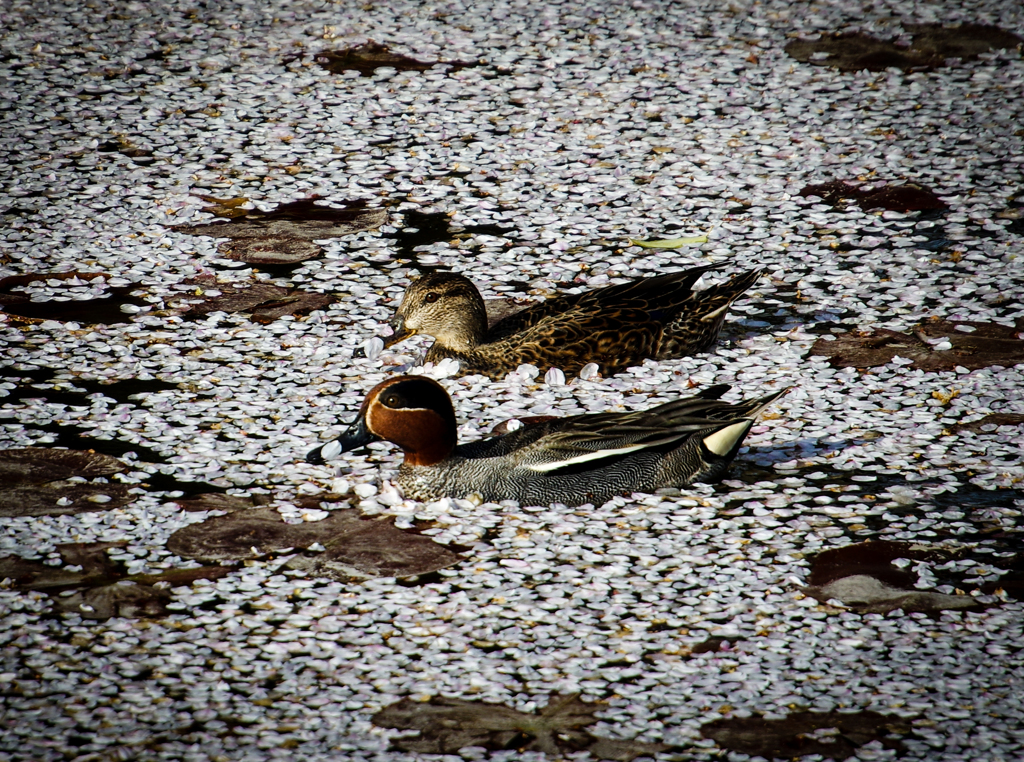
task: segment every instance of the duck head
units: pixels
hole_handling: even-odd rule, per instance
[[[433,336],[439,344],[449,349],[462,352],[470,351],[483,340],[487,330],[487,317],[483,299],[474,284],[463,276],[447,272],[432,272],[413,282],[406,291],[399,307],[389,323],[394,330],[394,335],[384,338],[385,347],[389,347],[412,335],[419,333]]]
[[[339,453],[357,449],[375,441],[390,441],[403,449],[406,464],[412,466],[429,466],[437,464],[450,456],[457,443],[457,426],[453,405],[445,389],[433,379],[419,376],[399,376],[380,383],[368,392],[354,422],[337,439],[310,452],[307,456],[307,462],[321,463]]]

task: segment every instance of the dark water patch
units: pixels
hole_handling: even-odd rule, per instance
[[[841,760],[855,756],[857,748],[873,741],[879,742],[884,748],[900,752],[905,749],[904,745],[892,735],[909,733],[912,727],[909,719],[864,710],[856,713],[828,712],[795,712],[782,719],[766,719],[760,716],[724,718],[701,725],[701,736],[714,740],[723,750],[770,759],[792,759],[812,754],[828,759]]]
[[[330,206],[316,203],[318,196],[278,205],[266,212],[242,208],[249,198],[223,199],[201,196],[213,204],[203,210],[226,219],[208,223],[170,226],[171,230],[191,235],[204,235],[231,239],[230,243],[220,244],[219,249],[226,258],[247,263],[272,266],[291,265],[322,255],[322,249],[312,241],[334,238],[374,229],[385,223],[389,214],[383,209],[368,207],[367,201],[360,199],[339,202],[341,206]]]
[[[1000,509],[1015,509],[1018,502],[1024,499],[1024,490],[1008,488],[986,490],[968,481],[966,474],[958,482],[914,481],[901,474],[885,473],[872,474],[877,480],[870,482],[853,482],[852,477],[856,472],[830,473],[824,482],[842,488],[844,494],[863,493],[864,502],[884,501],[887,516],[864,516],[862,522],[868,529],[883,534],[901,531],[926,513],[962,512],[965,518],[956,526],[936,525],[928,528],[930,541],[953,540],[959,543],[970,542],[983,543],[991,548],[1005,548],[1007,544],[1003,538],[993,536],[1005,528],[1000,521]],[[1024,527],[1016,527],[1016,533],[1024,536]]]
[[[993,25],[966,23],[953,27],[934,24],[904,24],[903,29],[913,37],[909,41],[898,37],[882,40],[861,32],[824,35],[818,40],[796,40],[786,45],[784,49],[789,56],[801,62],[830,67],[845,71],[869,71],[880,72],[890,68],[899,68],[906,72],[928,70],[956,65],[955,58],[961,63],[977,59],[979,55],[995,50],[1015,48],[1023,42],[1022,38]]]
[[[180,556],[205,561],[244,560],[320,544],[324,550],[299,552],[282,569],[348,582],[377,577],[408,577],[428,574],[460,562],[462,558],[457,552],[417,533],[396,528],[392,516],[365,517],[353,509],[333,510],[324,520],[299,524],[286,524],[278,512],[270,508],[255,507],[214,517],[174,532],[168,542],[168,549]]]
[[[331,73],[340,74],[349,71],[356,71],[362,76],[371,76],[379,68],[386,67],[393,68],[400,72],[409,71],[426,71],[436,66],[447,66],[452,72],[469,67],[480,66],[480,62],[444,61],[421,61],[402,54],[392,52],[388,46],[371,40],[362,45],[336,50],[321,51],[315,55],[315,62]]]
[[[133,498],[124,484],[109,481],[108,477],[126,470],[128,465],[112,457],[91,451],[80,451],[51,448],[19,448],[0,451],[0,516],[36,516],[63,515],[107,510],[127,505]],[[101,481],[86,482],[82,480],[95,478]]]
[[[261,281],[241,282],[221,282],[209,277],[188,279],[184,283],[189,286],[196,285],[199,291],[216,291],[214,295],[187,293],[169,300],[169,304],[187,316],[202,317],[215,312],[249,312],[254,322],[269,323],[286,315],[304,315],[316,309],[322,309],[338,299],[334,295],[277,285]],[[264,270],[276,269],[265,266]]]
[[[139,401],[133,398],[149,394],[178,388],[178,384],[157,379],[125,379],[107,383],[101,381],[76,378],[72,381],[61,380],[53,383],[54,371],[41,368],[31,371],[8,370],[9,368],[0,369],[0,378],[35,381],[32,385],[19,386],[4,397],[0,397],[0,404],[16,402],[26,399],[43,398],[46,402],[76,406],[89,405],[88,395],[99,394],[111,398],[121,404],[135,404]],[[69,388],[64,385],[73,383],[75,388]],[[40,386],[49,381],[53,382],[46,386]]]
[[[515,73],[513,68],[497,65],[483,69],[480,77],[485,80],[492,80],[501,77],[511,76]]]
[[[842,522],[850,537],[855,539],[905,537],[909,531],[922,542],[935,543],[948,541],[956,545],[975,543],[987,552],[1014,552],[1024,541],[1024,527],[1013,521],[1019,513],[1019,502],[1024,500],[1024,489],[1003,488],[985,489],[969,481],[970,473],[959,473],[959,481],[913,479],[902,473],[859,470],[820,470],[828,467],[817,463],[801,468],[787,468],[781,471],[751,460],[757,456],[749,452],[738,456],[724,476],[730,487],[721,489],[719,493],[726,502],[720,513],[724,516],[751,516],[753,509],[745,504],[759,499],[748,496],[730,499],[730,491],[761,482],[773,483],[785,478],[799,477],[808,489],[792,493],[787,509],[809,514],[820,514],[822,507],[812,503],[815,497],[830,497],[835,501],[826,505],[841,508],[846,502],[855,521]],[[934,514],[959,513],[959,518],[937,521]],[[868,440],[851,440],[836,444],[836,449],[863,443]],[[775,461],[792,459],[793,453],[788,450],[773,457]],[[869,509],[857,508],[858,504],[867,505]]]
[[[1024,544],[1024,526],[1006,521],[1009,512],[1018,515],[1024,496],[1024,488],[1006,488],[986,489],[965,480],[955,484],[943,483],[945,490],[922,498],[918,510],[941,511],[961,511],[965,513],[965,521],[973,528],[969,530],[963,527],[947,528],[934,528],[930,530],[939,539],[950,539],[962,542],[973,541],[992,550],[1012,551]],[[890,509],[890,513],[902,513],[899,508]],[[908,483],[907,487],[916,487],[918,483]]]
[[[908,559],[933,563],[945,561],[952,557],[952,553],[935,547],[931,548],[907,542],[898,542],[881,540],[861,543],[830,549],[811,556],[811,571],[807,581],[811,585],[825,585],[853,574],[867,574],[893,587],[912,587],[918,578],[917,573],[892,564],[898,559]]]
[[[693,655],[708,653],[716,653],[729,648],[735,641],[735,639],[724,638],[720,637],[712,637],[704,641],[693,646],[689,652]]]
[[[1007,206],[1002,210],[995,214],[996,219],[1001,219],[1010,220],[1009,224],[1003,227],[1003,231],[1010,234],[1017,235],[1024,234],[1024,194],[1018,191],[1007,199]]]
[[[903,185],[878,188],[866,193],[860,197],[858,203],[865,210],[880,209],[902,212],[937,211],[948,209],[948,205],[943,201],[931,190],[923,186],[908,183]]]
[[[516,229],[514,225],[503,225],[495,223],[479,224],[463,225],[462,230],[455,233],[456,238],[464,234],[469,236],[484,235],[501,238],[507,237],[507,234]]]
[[[33,425],[30,431],[40,431],[51,435],[51,440],[46,446],[90,451],[118,458],[124,457],[129,453],[134,453],[140,461],[161,464],[166,462],[166,458],[154,450],[143,445],[112,439],[102,439],[85,432],[90,430],[67,424],[50,423],[42,425]]]
[[[935,222],[943,219],[948,209],[946,206],[941,208],[928,209],[918,210],[914,219],[919,222]]]
[[[120,137],[115,140],[110,140],[99,144],[95,150],[99,153],[118,153],[130,159],[133,163],[141,165],[149,165],[157,160],[153,155],[153,151],[141,148],[125,138]]]
[[[463,747],[476,746],[495,751],[544,752],[550,759],[559,759],[574,752],[588,751],[593,759],[613,759],[628,762],[639,756],[651,756],[671,748],[665,744],[611,739],[592,735],[583,728],[601,721],[595,716],[605,705],[581,701],[578,694],[566,695],[551,694],[545,707],[530,715],[500,704],[435,696],[426,702],[404,699],[383,709],[372,717],[372,722],[379,727],[420,731],[418,735],[393,737],[391,749],[416,753],[457,755]]]
[[[1013,218],[1010,224],[1002,227],[1004,234],[1016,236],[1024,236],[1024,214],[1021,214],[1020,216]]]
[[[514,291],[519,293],[528,294],[534,287],[531,282],[522,280],[508,280],[503,281],[503,285],[512,287]]]
[[[1010,413],[993,413],[974,421],[963,423],[957,423],[950,427],[950,431],[955,434],[965,431],[969,432],[986,433],[994,431],[1003,426],[1011,426],[1015,427],[1024,426],[1024,414]]]
[[[984,583],[979,587],[984,594],[997,594],[1001,591],[1018,600],[1024,600],[1024,553],[1019,553],[1009,558],[1001,558],[995,565],[1007,572],[996,580]]]
[[[82,568],[77,571],[12,556],[0,557],[0,574],[12,580],[14,588],[43,592],[53,597],[53,612],[77,614],[87,619],[104,620],[114,616],[134,617],[163,617],[169,614],[167,605],[173,599],[169,588],[190,585],[198,579],[214,580],[231,573],[234,569],[222,566],[169,570],[161,573],[128,575],[123,564],[109,557],[107,550],[127,547],[128,541],[58,544],[57,549],[65,565]],[[72,595],[60,595],[71,590]]]
[[[152,50],[143,56],[137,59],[139,61],[162,61],[166,60],[171,50],[170,46],[166,47],[158,48]]]
[[[953,489],[886,506],[888,514],[899,518],[866,517],[862,523],[870,530],[875,530],[881,535],[907,531],[922,514],[950,511],[963,512],[965,517],[954,526],[932,525],[919,532],[923,541],[937,542],[974,543],[990,552],[1012,552],[1024,545],[1024,527],[1007,522],[1006,510],[1016,514],[1020,509],[1019,504],[1024,498],[1024,491],[1006,488],[987,490],[968,482],[962,482]],[[907,487],[918,487],[921,483],[908,483]]]
[[[753,484],[760,481],[776,481],[782,477],[772,465],[767,463],[760,463],[744,454],[739,454],[723,475],[722,479],[740,481],[747,484]],[[792,453],[788,453],[780,458],[785,461],[792,459]],[[728,497],[728,488],[718,488],[722,490],[723,497]]]
[[[82,386],[91,391],[97,391],[120,402],[130,402],[135,397],[179,388],[179,383],[157,379],[145,379],[131,378],[112,382],[92,381],[81,379],[76,379],[75,383]]]
[[[82,324],[113,324],[129,322],[137,310],[125,311],[124,307],[146,308],[151,304],[142,298],[131,296],[137,285],[108,288],[109,296],[82,300],[74,299],[67,300],[33,301],[27,295],[11,291],[14,285],[35,280],[48,280],[59,274],[40,274],[29,276],[15,276],[0,280],[0,311],[10,315],[35,321],[52,320],[60,322],[76,322]],[[76,272],[59,276],[76,276]]]
[[[157,472],[148,474],[140,486],[151,492],[174,494],[179,494],[180,498],[186,500],[196,498],[200,496],[220,493],[224,493],[227,488],[215,486],[204,482],[194,482],[182,481],[170,474]],[[171,498],[176,502],[178,498]]]
[[[996,241],[1004,239],[1011,230],[1013,226],[1002,226],[986,228],[986,223],[974,220],[968,220],[962,224],[967,231],[961,237],[980,240],[991,240]],[[962,256],[962,252],[955,252],[956,257]]]
[[[0,210],[0,215],[8,215],[16,217],[26,217],[33,216],[39,213],[38,210],[19,206],[13,205]]]
[[[16,403],[27,399],[32,400],[40,399],[46,402],[68,406],[83,407],[88,407],[90,402],[86,397],[87,392],[83,389],[72,389],[53,386],[41,389],[37,387],[21,387],[11,391],[8,396],[0,398],[1,403]]]
[[[805,457],[810,453],[817,455],[828,455],[841,452],[847,448],[864,444],[865,439],[853,437],[846,439],[827,439],[816,437],[804,437],[789,444],[783,449],[770,446],[746,446],[730,465],[730,469],[727,473],[741,473],[744,481],[749,483],[754,476],[774,474],[774,478],[779,478],[781,472],[774,469],[780,464],[798,458]],[[786,466],[781,473],[785,475],[791,475],[791,468]],[[845,472],[837,472],[840,479]]]
[[[429,573],[400,578],[397,579],[397,585],[404,587],[418,587],[430,584],[445,584],[448,580],[437,571]]]
[[[820,339],[811,347],[810,355],[826,356],[833,367],[873,367],[887,364],[897,356],[912,360],[911,367],[927,371],[954,370],[958,365],[972,370],[992,366],[1012,367],[1024,361],[1024,341],[1017,336],[1024,327],[1024,319],[1018,319],[1016,326],[970,321],[950,322],[936,319],[924,322],[907,333],[881,328],[865,331],[855,331],[837,335],[831,340]]]
[[[882,208],[886,210],[902,212],[929,211],[944,211],[949,206],[927,187],[912,183],[907,183],[900,185],[887,185],[867,189],[841,180],[834,180],[821,184],[806,185],[798,194],[803,197],[819,197],[824,201],[834,206],[839,206],[845,201],[852,201],[865,210]]]
[[[938,252],[954,244],[955,242],[949,239],[942,237],[936,237],[938,238],[933,238],[923,243],[918,244],[917,247],[934,252]]]
[[[434,265],[427,265],[420,262],[419,253],[415,249],[420,246],[428,246],[435,243],[455,241],[457,234],[451,228],[451,219],[448,214],[441,212],[421,212],[417,210],[404,210],[399,213],[403,216],[402,228],[388,235],[395,241],[395,258],[409,261],[411,265],[424,274],[445,268]],[[367,264],[380,270],[380,262],[367,261]]]
[[[671,631],[678,630],[679,626],[674,626],[665,621],[656,621],[648,627],[646,631],[649,633],[656,633],[666,631]]]
[[[762,311],[755,313],[729,313],[734,317],[723,326],[722,339],[741,338],[746,331],[756,335],[763,335],[766,331],[783,332],[799,327],[804,334],[833,336],[833,329],[856,317],[854,310],[833,305],[810,313],[807,308],[816,304],[816,299],[801,294],[798,290],[782,289],[766,293],[767,301],[759,302],[755,299],[749,303]]]
[[[961,562],[970,569],[975,553],[969,548],[950,548],[919,542],[881,540],[864,542],[826,550],[810,556],[811,570],[807,586],[801,591],[825,604],[838,599],[845,608],[861,613],[887,614],[894,611],[934,614],[944,611],[982,610],[991,605],[965,593],[977,587],[977,580],[972,580],[962,571],[955,571]],[[944,583],[954,594],[924,587],[919,579],[919,570],[921,566],[938,573],[929,577],[929,582]]]
[[[416,210],[403,210],[401,213],[404,221],[402,228],[391,235],[397,240],[399,249],[411,256],[413,247],[423,246],[441,242],[450,242],[454,236],[451,227],[451,217],[445,212],[423,212]]]
[[[58,370],[47,367],[36,365],[15,364],[11,365],[0,366],[0,378],[9,381],[19,381],[31,383],[44,383],[53,379]],[[0,398],[1,403],[10,398]]]

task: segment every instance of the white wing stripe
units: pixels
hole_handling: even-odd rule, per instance
[[[530,470],[538,472],[548,472],[568,466],[595,460],[648,448],[651,444],[638,444],[614,449],[603,449],[566,459],[548,463],[532,464],[525,467]]]

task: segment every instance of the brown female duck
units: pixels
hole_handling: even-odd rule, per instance
[[[435,363],[447,357],[460,361],[460,374],[477,373],[499,379],[522,364],[532,364],[543,370],[554,366],[573,376],[587,363],[597,363],[603,374],[615,374],[648,358],[664,360],[707,351],[716,341],[729,306],[759,278],[761,269],[750,270],[702,290],[693,291],[694,284],[705,273],[718,269],[721,265],[706,265],[654,277],[649,277],[573,295],[558,296],[529,307],[488,326],[484,302],[477,288],[464,276],[448,272],[433,272],[411,283],[391,323],[395,333],[383,340],[388,347],[418,332],[436,338],[424,359]]]

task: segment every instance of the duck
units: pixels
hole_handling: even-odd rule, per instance
[[[489,327],[485,303],[477,287],[464,275],[442,271],[431,272],[410,283],[390,323],[394,334],[383,339],[386,349],[414,334],[428,334],[435,339],[424,360],[435,364],[448,357],[459,361],[455,375],[478,373],[498,380],[524,364],[536,365],[542,372],[556,366],[568,376],[577,375],[588,363],[596,363],[602,375],[616,374],[647,359],[664,360],[708,351],[717,340],[729,306],[758,280],[763,269],[753,269],[697,292],[692,288],[704,274],[721,268],[722,264],[709,264],[571,295],[553,297],[503,318]]]
[[[783,389],[732,405],[719,399],[730,388],[726,383],[644,410],[543,418],[500,435],[462,444],[457,442],[457,422],[452,401],[444,387],[430,377],[405,375],[389,378],[369,391],[353,423],[337,438],[308,452],[306,461],[321,465],[339,454],[382,440],[398,445],[405,455],[395,480],[407,499],[427,501],[462,497],[480,502],[514,501],[530,506],[602,504],[616,496],[716,480],[727,470],[759,413],[789,389]]]

